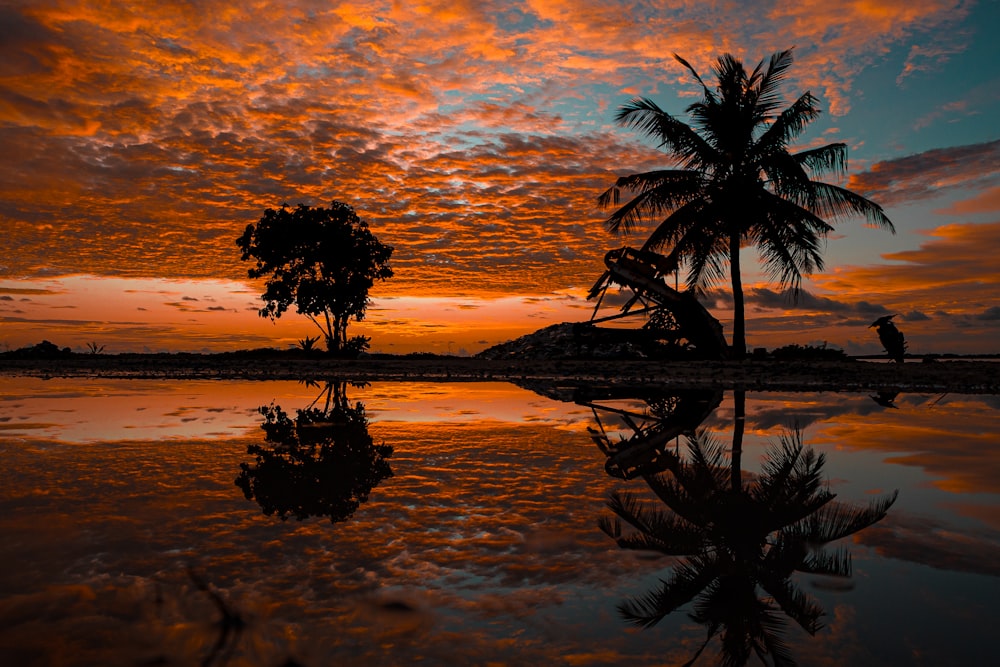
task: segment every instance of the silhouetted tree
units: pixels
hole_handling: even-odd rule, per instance
[[[277,405],[261,406],[260,413],[265,417],[261,427],[265,434],[265,445],[249,445],[247,453],[257,457],[254,463],[240,463],[241,471],[234,483],[243,490],[246,499],[255,499],[267,515],[277,514],[283,521],[292,515],[300,520],[312,516],[328,516],[332,522],[343,521],[351,516],[381,481],[393,475],[388,461],[394,449],[387,444],[376,445],[369,433],[363,403],[350,405],[346,396],[346,382],[328,383],[318,399],[307,408],[298,410],[294,420]],[[321,397],[326,399],[324,408],[314,407]]]
[[[714,636],[721,635],[721,665],[744,665],[754,653],[766,664],[784,665],[795,664],[784,640],[788,617],[812,635],[821,628],[822,607],[789,580],[794,571],[842,577],[851,576],[851,557],[846,551],[826,552],[822,547],[880,521],[894,502],[897,493],[873,500],[864,508],[839,503],[821,481],[825,457],[802,445],[800,431],[785,436],[765,453],[761,474],[745,482],[738,463],[742,447],[742,401],[737,397],[737,422],[728,466],[724,447],[702,430],[688,440],[689,462],[678,461],[668,474],[651,475],[644,478],[666,509],[626,492],[613,492],[608,503],[616,518],[601,518],[601,528],[623,548],[656,551],[682,559],[660,587],[618,606],[623,618],[636,625],[648,628],[687,604],[692,604],[691,619],[709,628],[705,642],[688,664],[692,665]],[[624,532],[623,522],[632,528]]]
[[[260,316],[277,320],[294,302],[298,312],[309,318],[323,332],[329,352],[359,352],[367,346],[367,339],[358,336],[349,343],[346,334],[349,319],[363,320],[369,301],[368,294],[375,280],[385,280],[394,275],[388,262],[394,248],[381,243],[349,204],[333,201],[329,208],[300,205],[291,211],[284,204],[279,210],[267,209],[257,224],[250,224],[236,241],[242,252],[242,261],[255,260],[257,264],[247,272],[250,278],[267,278],[262,299],[266,304],[259,312]]]
[[[830,172],[841,178],[846,173],[847,145],[840,142],[791,154],[788,146],[819,114],[818,100],[807,92],[784,110],[779,88],[793,59],[791,49],[772,55],[766,67],[763,60],[749,73],[740,60],[728,54],[719,57],[715,69],[717,87],[711,90],[687,61],[674,55],[702,87],[702,99],[687,107],[692,126],[670,115],[649,99],[637,98],[622,107],[615,118],[620,125],[640,130],[676,159],[680,167],[623,176],[598,199],[602,207],[619,206],[622,190],[636,195],[607,218],[606,225],[612,233],[629,232],[642,221],[657,224],[642,249],[653,251],[672,244],[671,258],[688,262],[687,282],[701,289],[722,279],[728,261],[734,302],[732,356],[743,359],[746,352],[744,305],[739,250],[746,246],[757,246],[771,276],[797,293],[803,275],[823,268],[819,241],[834,228],[828,221],[861,213],[868,222],[894,231],[893,226],[879,205],[845,188],[812,179],[811,174]]]

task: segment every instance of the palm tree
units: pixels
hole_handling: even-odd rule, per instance
[[[839,142],[791,154],[788,146],[819,114],[818,100],[808,91],[784,110],[779,88],[793,59],[791,49],[772,55],[766,67],[763,60],[748,74],[740,60],[729,54],[720,56],[714,69],[718,82],[715,91],[709,88],[689,63],[675,54],[675,58],[691,72],[704,91],[702,99],[686,108],[692,122],[691,126],[669,114],[647,98],[636,98],[621,107],[615,118],[620,126],[636,129],[654,140],[675,159],[678,167],[623,176],[598,199],[603,208],[618,207],[604,223],[612,233],[630,232],[643,221],[657,224],[642,249],[655,251],[670,245],[672,258],[688,262],[687,284],[702,290],[723,279],[728,261],[734,302],[733,355],[740,360],[746,353],[744,306],[739,252],[742,247],[757,246],[768,275],[797,295],[803,275],[823,268],[820,242],[833,228],[829,221],[863,214],[870,224],[895,231],[881,206],[845,188],[812,179],[827,172],[839,178],[846,175],[847,145]],[[621,191],[635,195],[621,206]]]
[[[789,433],[766,452],[761,474],[744,482],[739,465],[743,431],[738,419],[728,466],[724,447],[702,430],[688,440],[690,463],[678,461],[668,474],[648,475],[644,479],[667,509],[644,501],[631,492],[614,492],[608,501],[615,518],[602,517],[600,527],[623,548],[655,551],[682,558],[660,587],[618,606],[624,618],[637,626],[650,627],[683,606],[692,603],[691,619],[708,627],[707,638],[688,665],[693,664],[714,636],[721,636],[721,664],[743,665],[755,654],[766,664],[768,654],[775,665],[795,663],[783,638],[789,617],[811,635],[820,630],[823,609],[790,580],[795,571],[841,577],[851,576],[851,559],[847,551],[826,552],[824,546],[880,521],[897,498],[895,493],[872,500],[866,507],[838,503],[822,482],[824,455],[803,446],[800,432]]]

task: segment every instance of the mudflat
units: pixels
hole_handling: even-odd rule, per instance
[[[862,360],[824,361],[802,360],[690,361],[550,360],[488,360],[460,357],[370,357],[353,360],[283,355],[250,358],[232,354],[179,354],[72,355],[66,358],[42,359],[0,358],[0,376],[65,377],[97,377],[135,379],[301,380],[398,381],[541,381],[558,385],[599,384],[653,388],[708,388],[777,391],[902,391],[1000,394],[1000,361],[949,359],[926,362],[915,359],[902,364]]]

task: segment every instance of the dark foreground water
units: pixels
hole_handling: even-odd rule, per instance
[[[1000,423],[997,396],[727,393],[617,395],[609,391],[539,388],[556,399],[505,383],[384,383],[373,385],[2,379],[0,393],[0,665],[635,665],[736,662],[790,658],[803,665],[993,665],[1000,593]],[[624,619],[623,608],[656,624],[644,629]]]

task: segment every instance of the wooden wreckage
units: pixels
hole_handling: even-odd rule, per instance
[[[677,287],[678,260],[674,254],[666,256],[644,249],[636,249],[627,246],[607,252],[605,259],[606,271],[595,283],[588,294],[588,300],[597,300],[589,325],[632,317],[643,316],[647,319],[641,330],[655,337],[669,346],[687,350],[693,348],[699,358],[721,359],[729,357],[729,348],[721,325],[696,298],[692,289],[680,291]],[[597,314],[611,285],[618,285],[632,292],[617,314],[599,318]],[[675,275],[675,287],[669,285],[667,279],[671,274]]]
[[[678,260],[675,253],[666,256],[652,251],[625,246],[608,252],[605,257],[606,270],[589,291],[588,299],[597,301],[589,325],[641,316],[646,318],[642,330],[676,350],[694,351],[697,357],[723,359],[730,355],[721,324],[697,299],[693,290],[680,291],[677,284]],[[664,471],[679,463],[678,443],[681,435],[692,436],[697,428],[722,402],[722,392],[717,390],[693,390],[665,394],[656,392],[640,397],[633,396],[635,390],[605,388],[578,390],[575,403],[591,408],[598,428],[587,427],[592,440],[607,457],[604,470],[613,477],[628,479]],[[608,291],[615,284],[631,292],[617,314],[599,318],[597,314]],[[610,435],[601,419],[602,414],[613,417],[631,431],[631,435]],[[640,398],[647,406],[641,411],[614,406],[605,402],[623,398]],[[673,288],[667,281],[672,273],[675,277]],[[623,391],[630,396],[619,395]]]
[[[672,469],[680,463],[679,448],[680,435],[690,437],[721,403],[724,393],[720,390],[691,390],[666,393],[655,392],[639,397],[635,391],[606,389],[580,392],[575,403],[591,408],[598,428],[588,427],[591,439],[606,456],[605,470],[610,476],[627,480]],[[631,436],[610,432],[601,418],[602,412],[606,419],[613,419],[631,431]],[[634,409],[614,404],[624,399],[639,399],[647,405],[644,409]]]

